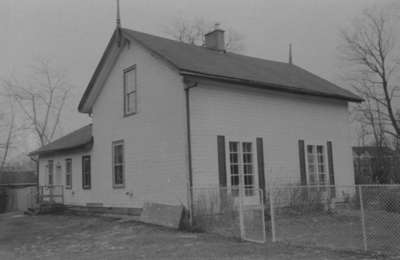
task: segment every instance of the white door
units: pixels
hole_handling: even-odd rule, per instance
[[[228,186],[232,195],[237,199],[234,200],[238,201],[241,197],[244,205],[248,205],[259,204],[260,200],[258,186],[258,179],[256,159],[256,151],[255,142],[249,141],[242,141],[230,140],[227,144],[227,157]]]

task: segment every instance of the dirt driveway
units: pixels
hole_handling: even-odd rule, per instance
[[[187,233],[134,222],[119,223],[116,219],[107,218],[64,215],[44,215],[32,217],[23,215],[19,213],[0,214],[0,259],[134,259],[384,259],[378,257],[363,255],[353,253],[295,247],[279,244],[266,243],[261,245],[257,244],[240,242],[209,234],[204,234]]]

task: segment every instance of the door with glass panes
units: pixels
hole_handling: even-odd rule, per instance
[[[236,200],[241,196],[243,200],[244,204],[257,204],[259,200],[258,180],[256,151],[255,142],[248,140],[245,141],[232,139],[227,142],[227,171],[228,175],[227,182],[229,191]]]

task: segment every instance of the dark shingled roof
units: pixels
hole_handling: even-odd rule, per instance
[[[340,87],[293,64],[268,60],[226,52],[217,51],[156,36],[140,32],[127,29],[122,29],[123,33],[133,38],[147,48],[161,56],[182,71],[182,73],[191,72],[207,75],[222,77],[227,79],[238,80],[249,83],[255,83],[266,88],[270,87],[278,90],[334,97],[350,101],[360,102],[362,99],[351,92]]]
[[[29,155],[36,155],[47,154],[49,153],[63,151],[75,149],[82,148],[92,143],[93,142],[92,133],[92,124],[89,124],[62,137],[30,153]]]
[[[221,52],[193,45],[132,30],[121,28],[122,35],[135,40],[148,50],[156,54],[178,69],[182,75],[190,75],[199,76],[216,80],[221,80],[244,85],[300,94],[326,97],[355,102],[359,102],[363,101],[360,97],[308,71],[293,64],[268,60],[227,52]],[[79,111],[83,112],[83,107],[107,58],[113,42],[118,41],[118,34],[115,30],[113,35],[83,95],[78,107]]]
[[[33,184],[37,183],[37,177],[34,171],[0,171],[0,185],[8,185],[29,184]]]

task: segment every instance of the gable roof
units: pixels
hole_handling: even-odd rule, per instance
[[[363,101],[360,97],[304,69],[292,64],[268,60],[227,52],[221,52],[208,49],[204,47],[188,44],[165,38],[127,29],[120,29],[122,36],[136,41],[144,47],[164,59],[178,69],[182,75],[192,75],[219,80],[229,81],[251,86],[257,86],[262,88],[308,95],[320,96],[333,98],[356,102]],[[117,40],[119,34],[114,32],[112,37],[90,82],[86,89],[79,105],[79,111],[84,112],[82,108],[88,97],[95,83],[97,77],[107,58],[112,42]]]
[[[73,150],[87,147],[87,146],[92,144],[93,140],[92,133],[92,124],[89,124],[66,135],[40,148],[34,151],[29,154],[30,156],[35,155],[41,155],[48,154],[56,152]]]

